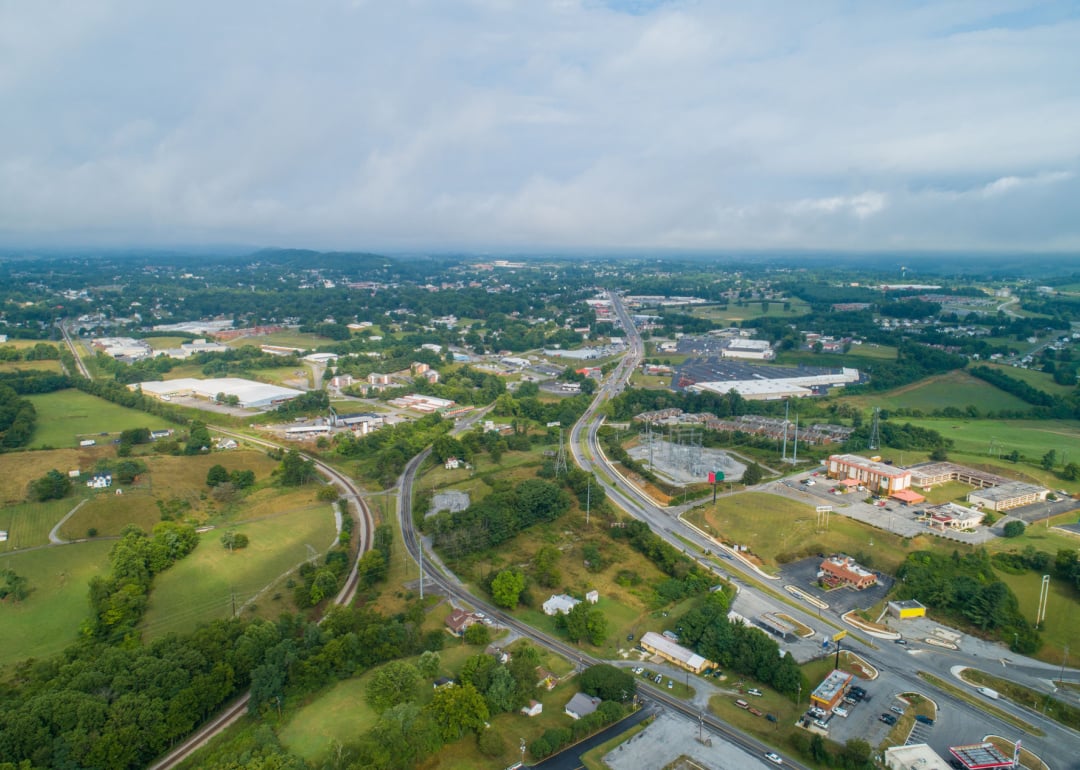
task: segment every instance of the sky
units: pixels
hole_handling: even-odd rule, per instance
[[[160,0],[0,0],[0,245],[133,246],[211,243],[368,250],[790,249],[1080,252],[1080,4],[1073,2],[830,0],[742,3],[701,0]]]

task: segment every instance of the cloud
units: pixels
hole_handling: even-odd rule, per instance
[[[749,7],[697,2],[565,0],[521,4],[503,0],[409,0],[392,4],[340,0],[311,7],[285,1],[156,4],[98,0],[92,3],[4,4],[0,17],[0,241],[167,243],[203,240],[366,248],[618,247],[1075,248],[1080,242],[1075,208],[1080,132],[1078,13],[1063,4],[1053,13],[1008,0],[934,3],[898,11],[885,4],[775,3]]]

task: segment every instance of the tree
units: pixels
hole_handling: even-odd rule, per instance
[[[206,479],[207,486],[212,487],[216,487],[217,485],[230,480],[230,476],[229,472],[223,465],[215,464],[208,471]]]
[[[447,742],[459,739],[468,731],[480,732],[489,718],[490,712],[484,699],[474,686],[466,682],[459,684],[441,688],[435,691],[433,698],[425,709],[437,726],[442,739]]]
[[[493,599],[497,605],[509,609],[516,608],[521,593],[525,586],[525,575],[516,569],[508,569],[500,572],[493,580],[491,585]]]
[[[1014,538],[1023,534],[1026,528],[1026,526],[1024,522],[1020,520],[1011,520],[1004,525],[1003,530],[1003,535],[1008,538]]]
[[[753,486],[759,484],[762,480],[764,476],[764,472],[760,465],[756,463],[751,463],[745,470],[742,477],[742,482],[747,486]]]
[[[420,656],[417,663],[417,669],[420,676],[426,679],[432,679],[437,676],[441,662],[440,655],[436,652],[429,650],[425,650]]]
[[[1055,465],[1057,460],[1056,451],[1052,449],[1045,454],[1043,456],[1041,460],[1041,467],[1045,470],[1051,470]]]
[[[936,462],[942,462],[947,460],[948,458],[947,450],[943,447],[937,447],[930,453],[930,459]]]
[[[561,579],[561,574],[557,567],[562,552],[554,545],[545,545],[539,549],[533,559],[533,573],[536,580],[539,585],[550,588],[556,586]]]
[[[380,714],[399,704],[409,702],[416,697],[420,674],[414,666],[406,662],[398,660],[389,662],[377,670],[370,679],[365,689],[365,698],[368,704],[375,712]]]
[[[31,483],[31,495],[35,500],[40,502],[55,499],[60,499],[66,496],[72,489],[72,484],[69,478],[55,469],[51,469],[45,475]]]
[[[247,535],[230,530],[225,533],[221,538],[221,542],[224,547],[231,551],[242,549],[249,545],[249,539]]]
[[[1080,464],[1073,462],[1069,462],[1064,467],[1062,471],[1062,476],[1067,480],[1075,481],[1080,480]]]
[[[236,489],[240,490],[248,488],[254,485],[255,481],[255,474],[253,470],[236,470],[229,474],[229,480]]]
[[[281,482],[283,486],[301,486],[314,478],[315,472],[313,461],[304,459],[297,449],[291,449],[282,460],[280,468],[281,474]]]
[[[474,623],[466,628],[464,635],[464,641],[468,644],[478,646],[485,646],[490,643],[490,632],[487,626],[482,623]]]
[[[632,673],[608,664],[598,664],[587,668],[579,675],[579,683],[583,692],[602,699],[623,702],[630,700],[636,691],[637,680]]]

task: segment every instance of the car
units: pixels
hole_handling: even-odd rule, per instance
[[[743,709],[749,709],[749,703],[742,699],[736,699],[734,702],[737,707]]]
[[[814,717],[818,718],[822,718],[826,716],[826,712],[821,709],[817,707],[811,707],[808,712]]]
[[[639,675],[643,673],[643,668],[641,667],[636,667],[633,669],[633,673]]]
[[[847,704],[852,706],[856,705],[859,701],[854,696],[848,695],[843,698],[843,702]]]
[[[667,688],[669,689],[673,689],[673,681],[669,679],[667,682]]]
[[[834,715],[842,718],[846,718],[849,714],[848,710],[840,706],[836,706],[838,707],[834,707],[833,712]]]
[[[779,765],[783,763],[782,757],[773,752],[766,752],[764,755],[766,759],[775,764]]]
[[[629,633],[626,637],[627,641],[633,641],[635,637],[633,633]]]
[[[905,714],[905,710],[901,707],[897,706],[891,706],[889,710],[896,714],[901,716]]]
[[[828,730],[829,727],[827,722],[821,719],[815,719],[814,724],[820,728],[826,730]]]
[[[751,706],[746,710],[750,713],[755,716],[763,716],[763,712]]]
[[[889,725],[894,725],[897,721],[896,717],[890,714],[886,713],[882,713],[879,718],[879,720]]]
[[[894,640],[894,643],[900,645],[907,645],[908,641],[904,639],[900,638]]]
[[[928,716],[922,715],[916,715],[915,720],[920,723],[924,724],[928,726],[933,726],[935,721],[934,719]]]
[[[765,718],[770,722],[775,723],[778,721],[776,716],[770,713],[765,715]]]
[[[756,688],[751,688],[746,691],[748,695],[760,697],[763,696],[763,692]]]
[[[849,692],[860,699],[866,696],[867,692],[865,689],[859,686],[854,686],[849,689]]]
[[[654,678],[654,682],[657,684],[661,683],[663,678],[660,674],[656,674]]]

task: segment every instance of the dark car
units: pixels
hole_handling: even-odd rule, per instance
[[[908,644],[907,640],[900,638],[894,640],[895,645],[896,644],[902,645],[906,645]]]
[[[927,716],[921,715],[916,715],[915,720],[920,723],[930,726],[934,726],[934,719]]]
[[[890,714],[886,713],[882,713],[879,718],[879,720],[889,725],[894,725],[898,719],[896,717]]]

